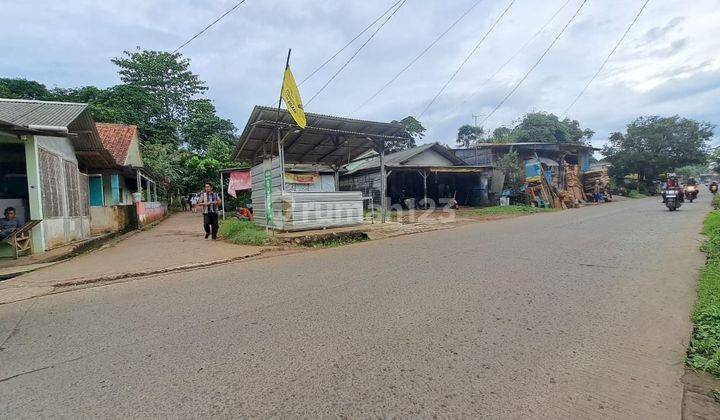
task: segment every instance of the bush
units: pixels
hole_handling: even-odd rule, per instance
[[[701,271],[700,280],[698,284],[698,297],[692,318],[694,326],[691,342],[686,361],[689,366],[720,376],[720,210],[715,210],[706,217],[704,224],[703,233],[709,237],[701,247],[702,251],[706,253],[707,257],[706,265]]]
[[[254,222],[244,221],[237,219],[228,219],[221,222],[219,233],[220,236],[227,241],[236,244],[249,245],[253,245],[257,246],[262,245],[268,240],[268,236],[264,228],[255,224]]]

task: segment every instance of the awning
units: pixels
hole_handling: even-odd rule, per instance
[[[321,164],[338,167],[355,159],[370,149],[377,148],[385,141],[407,139],[408,135],[401,124],[377,122],[316,114],[306,113],[308,124],[305,129],[300,129],[286,110],[280,110],[279,117],[277,108],[256,106],[253,110],[232,156],[235,161],[246,162],[252,165],[262,162],[264,156],[277,155],[277,129],[280,128],[284,146],[284,163]]]

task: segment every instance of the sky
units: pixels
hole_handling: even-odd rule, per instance
[[[545,111],[564,117],[564,111],[592,77],[646,0],[587,0],[571,24],[517,90],[492,116],[488,115],[531,68],[578,9],[584,0],[406,0],[382,28],[386,16],[300,87],[306,111],[386,122],[413,114],[428,129],[422,142],[454,143],[459,126],[475,123],[473,115],[489,130],[518,121],[526,112]],[[38,81],[50,87],[111,86],[120,82],[111,59],[136,48],[172,51],[237,3],[237,0],[68,0],[62,1],[0,0],[0,40],[0,77],[20,77]],[[567,115],[596,132],[591,144],[601,147],[612,132],[621,130],[639,115],[679,115],[720,125],[720,38],[716,24],[720,21],[720,0],[651,0],[609,62]],[[214,101],[220,116],[230,119],[242,130],[254,105],[276,105],[288,48],[292,48],[291,69],[299,82],[397,2],[392,0],[248,0],[180,51],[191,60],[191,69],[210,87],[205,96]],[[365,106],[358,108],[471,7],[470,12],[402,75]],[[307,102],[377,29],[375,35],[345,68],[311,103]],[[426,113],[420,114],[468,56],[468,60]],[[496,20],[495,28],[481,41]]]

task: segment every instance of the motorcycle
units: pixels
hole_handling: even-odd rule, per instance
[[[667,207],[670,211],[674,211],[681,207],[681,200],[679,196],[680,191],[671,189],[665,191],[664,196],[664,200]]]
[[[697,186],[693,185],[689,185],[685,186],[684,191],[685,199],[692,203],[694,199],[696,199],[698,195],[698,190]]]

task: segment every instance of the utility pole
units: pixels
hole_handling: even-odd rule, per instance
[[[478,119],[481,115],[472,114],[472,118],[474,119],[474,126],[477,127],[478,125]]]

